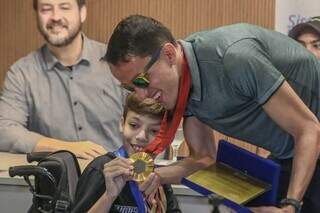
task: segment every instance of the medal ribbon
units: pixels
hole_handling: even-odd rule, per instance
[[[141,192],[138,187],[137,183],[134,181],[128,181],[131,192],[136,204],[138,207],[138,212],[141,213],[145,213],[145,204],[143,196]],[[114,155],[123,157],[128,158],[128,154],[124,148],[124,146],[121,146],[121,147],[113,153],[116,154]]]
[[[178,128],[187,104],[187,102],[191,85],[191,79],[189,67],[186,59],[184,54],[182,65],[182,72],[180,82],[180,86],[178,96],[178,98],[174,112],[172,121],[170,123],[170,127],[168,124],[168,116],[166,112],[162,121],[161,124],[160,130],[153,141],[147,145],[144,151],[148,153],[158,154],[165,150],[172,142],[174,140],[175,134]]]

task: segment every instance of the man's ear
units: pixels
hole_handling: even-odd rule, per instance
[[[124,122],[125,122],[124,118],[122,116],[119,126],[120,132],[123,133],[124,126]]]
[[[87,9],[85,5],[82,5],[81,9],[80,7],[80,15],[81,23],[84,23],[85,19],[86,21],[87,13]]]
[[[167,43],[163,45],[162,50],[162,54],[164,54],[165,55],[167,60],[170,65],[173,65],[177,63],[177,47],[175,46],[171,43]]]

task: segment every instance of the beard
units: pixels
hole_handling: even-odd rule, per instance
[[[48,43],[53,46],[58,47],[63,47],[69,45],[78,35],[81,32],[82,28],[82,24],[79,17],[79,19],[74,26],[71,26],[67,24],[62,22],[61,20],[57,21],[52,21],[46,24],[46,25],[42,24],[40,20],[37,21],[37,26],[40,33],[47,42]],[[55,33],[50,32],[54,27],[58,27],[63,28],[63,30],[67,31],[67,34],[65,35],[53,34]]]

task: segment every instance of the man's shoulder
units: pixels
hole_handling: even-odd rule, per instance
[[[88,43],[89,41],[92,45],[102,48],[104,47],[105,49],[106,44],[97,40],[90,38],[87,37]]]
[[[88,38],[86,38],[86,40],[89,44],[91,51],[92,52],[98,53],[101,57],[105,54],[107,47],[107,45],[106,44],[99,41]]]
[[[31,52],[24,56],[20,58],[15,62],[11,65],[11,69],[14,70],[25,70],[29,68],[31,68],[33,69],[37,67],[41,67],[40,60],[40,52],[41,52],[40,48],[36,50]]]
[[[88,42],[90,42],[92,46],[96,47],[97,48],[102,48],[106,49],[106,44],[96,40],[88,38]]]
[[[218,56],[218,58],[222,58],[229,47],[238,42],[242,40],[251,39],[257,40],[257,37],[255,31],[260,29],[256,26],[244,23],[229,25],[207,30],[194,33],[186,38],[185,41],[192,43],[193,48],[200,60],[206,61],[212,59],[213,56]]]

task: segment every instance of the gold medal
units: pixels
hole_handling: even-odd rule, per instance
[[[134,163],[132,164],[134,168],[133,170],[134,172],[133,176],[133,180],[138,181],[136,182],[141,182],[145,181],[148,176],[153,172],[154,166],[154,162],[152,157],[148,154],[144,152],[138,152],[133,154],[128,158]]]

